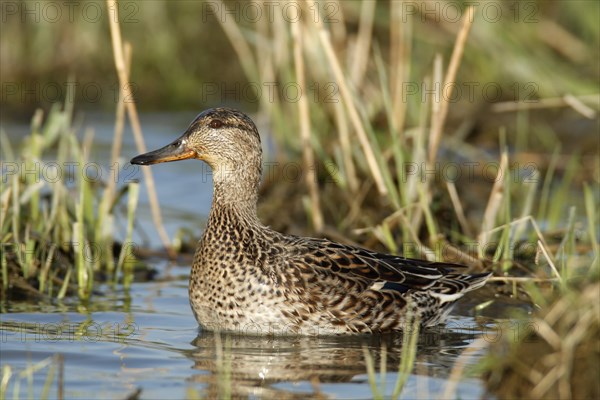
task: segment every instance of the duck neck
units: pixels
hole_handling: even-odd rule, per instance
[[[257,211],[257,207],[258,191],[260,183],[260,168],[255,168],[217,169],[213,168],[213,184],[214,186],[213,199],[211,210],[211,217],[216,216],[215,213],[220,213],[225,211],[233,214],[242,220],[252,223],[258,222]]]

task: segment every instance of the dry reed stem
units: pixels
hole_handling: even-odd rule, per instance
[[[336,122],[344,166],[346,178],[351,192],[355,194],[359,187],[358,181],[354,164],[352,157],[352,147],[350,141],[350,136],[349,129],[343,106],[339,101],[333,104],[335,113],[334,116]]]
[[[429,96],[420,107],[418,127],[415,132],[411,161],[417,165],[424,165],[426,161],[425,141],[429,101]],[[407,193],[406,202],[411,203],[415,202],[419,192],[419,186],[428,182],[423,183],[420,174],[411,174],[408,178],[403,190]],[[419,206],[410,218],[410,225],[416,230],[420,229],[423,215],[423,211]],[[423,86],[428,88],[431,84],[431,79],[428,75],[423,80]]]
[[[216,18],[225,33],[238,56],[247,78],[252,81],[258,78],[258,72],[254,66],[258,65],[252,51],[239,27],[236,23],[234,18]],[[218,0],[219,5],[215,12],[218,16],[218,11],[226,8],[222,0]],[[216,5],[210,2],[208,4],[213,7]]]
[[[246,72],[248,79],[255,79],[265,82],[272,82],[276,81],[274,65],[278,65],[283,60],[289,60],[289,54],[286,21],[282,18],[275,18],[271,21],[267,18],[260,18],[256,26],[257,35],[255,45],[256,77],[252,78],[247,74],[254,73],[250,71]],[[277,106],[275,97],[271,102],[268,96],[259,96],[260,106],[261,110],[266,112],[266,115],[273,115]],[[239,58],[244,52],[251,51],[250,47],[245,43],[232,43],[233,46],[240,46],[240,49],[235,50]],[[269,30],[280,33],[269,37]],[[229,39],[234,41],[234,36],[230,36]]]
[[[462,352],[454,364],[447,380],[444,392],[439,398],[442,399],[448,399],[457,398],[456,393],[456,389],[467,365],[468,359],[475,353],[485,347],[486,341],[483,337],[479,337],[468,347]]]
[[[600,104],[600,94],[576,96],[569,94],[567,94],[561,97],[545,98],[534,101],[526,102],[523,101],[519,102],[512,101],[495,103],[491,107],[491,111],[495,113],[513,112],[517,111],[526,110],[540,109],[564,107],[570,107],[588,119],[594,119],[598,112],[584,103],[586,102],[593,103],[597,108]]]
[[[564,360],[557,360],[557,362],[553,362],[554,366],[553,368],[539,379],[531,391],[531,395],[535,398],[542,398],[546,393],[556,382],[558,380],[559,393],[561,393],[561,398],[565,399],[571,397],[570,395],[560,392],[564,392]],[[565,352],[561,343],[563,339],[560,336],[543,318],[535,318],[533,321],[536,327],[536,334],[546,341],[555,351],[552,355],[559,359]],[[571,392],[570,391],[567,387],[567,392]]]
[[[498,171],[497,179],[496,179],[492,188],[484,214],[483,220],[480,233],[478,237],[479,247],[479,255],[483,256],[482,252],[490,237],[490,233],[494,225],[504,196],[505,182],[503,177],[505,177],[508,165],[508,156],[506,150],[503,150]]]
[[[564,298],[554,305],[548,314],[543,318],[537,318],[533,321],[537,328],[537,334],[549,344],[556,352],[546,357],[553,357],[557,360],[545,364],[554,366],[551,370],[539,379],[531,391],[531,395],[540,398],[546,395],[553,385],[557,383],[558,397],[567,399],[572,398],[573,383],[572,379],[577,349],[582,343],[586,341],[586,337],[593,328],[594,324],[597,324],[599,312],[598,293],[599,286],[595,284],[585,288],[578,300],[578,304]],[[577,307],[577,312],[573,312],[573,306]],[[563,329],[569,327],[565,333]],[[555,379],[548,378],[550,376]]]
[[[325,29],[321,18],[312,21],[318,32],[318,36],[326,56],[347,109],[350,118],[356,131],[367,162],[379,193],[383,196],[387,195],[388,191],[383,179],[381,171],[358,112],[350,89],[332,45],[329,34]]]
[[[560,280],[557,278],[541,278],[521,277],[490,277],[487,282],[532,282],[536,283],[553,282]]]
[[[380,385],[385,388],[385,381],[387,370],[387,347],[384,342],[383,344],[382,342],[380,353],[381,354],[380,359],[379,371],[380,379]]]
[[[443,87],[449,87],[449,92],[439,98],[440,103],[440,107],[438,115],[433,121],[429,145],[429,154],[428,161],[432,165],[436,158],[443,127],[448,113],[449,104],[448,99],[452,98],[452,92],[456,85],[448,85],[455,81],[457,72],[461,61],[468,35],[474,20],[474,6],[469,6],[463,18],[461,29],[456,40],[450,60],[448,69],[443,83]]]
[[[64,398],[64,364],[65,364],[64,360],[64,356],[63,354],[59,354],[56,356],[59,367],[58,379],[57,386],[57,397],[59,400],[63,400]]]
[[[551,268],[556,275],[559,279],[562,279],[547,249],[539,239],[538,241],[538,245]]]
[[[405,214],[407,214],[407,210],[411,207],[419,207],[416,204],[415,205],[404,207],[388,216],[379,224],[373,227],[359,228],[352,230],[353,234],[360,235],[366,233],[372,233],[377,234],[377,230],[380,229],[387,224],[390,229],[397,225],[402,224],[409,233],[413,241],[419,249],[426,249],[426,246],[422,243],[412,225]]]
[[[274,19],[271,23],[265,18],[259,18],[254,27],[256,33],[254,51],[256,63],[256,70],[263,74],[260,78],[261,81],[272,81],[273,67],[272,69],[274,52],[279,50],[277,39],[281,40],[281,34],[277,37],[269,38],[269,25],[276,23]],[[258,101],[263,104],[265,103],[261,97]]]
[[[589,119],[595,119],[597,115],[597,112],[586,105],[575,96],[570,94],[566,94],[563,98],[564,100],[570,107],[583,116]]]
[[[375,1],[363,1],[361,5],[359,25],[359,29],[354,51],[353,62],[351,66],[350,77],[355,88],[360,88],[365,75],[369,58],[368,54],[371,47],[374,15],[377,2]]]
[[[568,301],[557,301],[550,309],[543,318],[549,325],[553,326],[564,316],[565,312],[569,310],[570,305]]]
[[[11,191],[13,190],[12,186],[8,186],[6,189],[2,188],[4,191],[3,190],[2,195],[0,198],[0,221],[3,221],[0,225],[1,226],[3,226],[4,222],[5,220],[6,222],[6,217],[8,214],[10,201],[11,199]],[[0,185],[2,185],[2,180],[0,180]]]
[[[492,389],[496,396],[502,398],[518,396],[524,398],[598,398],[598,383],[594,368],[598,364],[589,359],[597,348],[597,333],[600,316],[600,304],[598,300],[600,287],[598,283],[588,284],[581,288],[573,287],[561,293],[554,303],[546,308],[547,310],[531,319],[530,323],[535,329],[526,336],[521,336],[517,347],[510,346],[506,339],[490,348],[492,352],[499,350],[501,354],[505,352],[504,348],[509,347],[510,355],[501,365],[490,367],[496,370],[492,379],[488,379],[488,389]],[[505,381],[509,386],[504,386]]]
[[[390,1],[390,56],[391,58],[390,85],[392,96],[392,116],[393,130],[402,135],[404,127],[406,112],[406,104],[403,100],[403,86],[410,74],[410,62],[406,61],[410,59],[411,49],[411,42],[410,38],[411,26],[411,18],[404,22],[402,20],[402,9],[403,3],[399,1]]]
[[[472,232],[468,223],[458,194],[454,182],[450,181],[446,181],[446,186],[455,212],[458,220],[464,233],[469,237],[473,237]]]
[[[585,42],[584,42],[568,31],[556,22],[546,18],[540,20],[537,31],[538,33],[539,39],[575,63],[582,63],[590,54],[589,50]]]
[[[319,192],[317,184],[316,169],[314,166],[314,155],[311,140],[311,131],[309,109],[307,96],[300,96],[298,103],[300,129],[300,133],[302,142],[303,162],[304,162],[306,184],[310,193],[311,209],[311,216],[314,229],[319,233],[323,227],[323,220],[319,197]],[[291,23],[292,36],[294,40],[293,52],[297,83],[301,91],[305,93],[306,91],[305,69],[302,51],[303,46],[302,29],[301,22]]]
[[[125,123],[125,113],[126,111],[125,102],[120,99],[117,103],[116,115],[114,128],[112,148],[111,149],[111,165],[115,165],[118,161],[121,153],[123,132]],[[109,179],[107,185],[106,199],[108,200],[103,206],[107,208],[103,212],[107,213],[114,198],[116,183],[116,179]],[[129,76],[132,50],[130,43],[126,42],[124,46],[126,75]],[[124,95],[121,90],[118,95]]]
[[[560,372],[558,366],[555,366],[540,379],[530,393],[533,398],[540,399],[544,397],[544,395],[552,386],[557,380],[560,380]],[[562,399],[566,399],[566,397],[561,397]]]
[[[109,23],[112,41],[114,59],[120,85],[120,92],[119,101],[125,103],[135,140],[137,149],[141,153],[147,152],[141,127],[129,80],[126,65],[122,39],[120,29],[118,15],[118,6],[116,0],[107,0],[107,5],[109,12]],[[162,217],[154,183],[153,174],[149,168],[142,168],[146,184],[151,212],[154,223],[161,240],[170,257],[174,257],[175,253],[170,244],[169,238],[162,221]],[[129,98],[129,102],[124,100]]]
[[[442,88],[444,84],[443,79],[443,71],[442,56],[439,52],[435,54],[433,66],[433,75],[432,79],[434,94],[431,103],[431,119],[429,137],[429,144],[427,162],[429,167],[433,166],[437,155],[437,151],[445,117],[442,117],[442,105],[444,102],[444,97],[442,93]],[[428,186],[429,181],[425,182]]]
[[[503,229],[507,226],[511,226],[520,224],[525,221],[529,221],[532,225],[535,231],[538,238],[538,247],[542,252],[546,258],[553,269],[559,280],[562,280],[557,270],[553,261],[554,258],[549,249],[550,248],[545,239],[540,228],[535,220],[531,215],[528,215],[523,217],[516,219],[510,222],[496,227],[487,231],[480,233],[480,237],[484,233],[489,236],[491,234],[495,232]],[[480,245],[480,250],[482,249]]]
[[[344,15],[344,9],[342,6],[342,0],[332,0],[328,3],[333,3],[336,11],[335,20],[336,18],[337,22],[331,24],[331,29],[334,45],[339,44],[343,44],[345,45],[347,38],[346,23]]]
[[[321,390],[319,376],[317,375],[313,375],[310,379],[310,383],[313,390],[312,397],[318,400],[325,400],[329,398],[329,397],[324,395]]]
[[[466,265],[470,267],[476,266],[478,268],[482,269],[484,266],[482,261],[478,258],[472,256],[458,248],[454,246],[449,243],[444,243],[444,253],[448,255],[447,259],[454,260],[458,257],[460,261],[457,261],[458,264],[462,264]]]
[[[559,351],[562,347],[561,345],[562,339],[544,318],[536,318],[531,322],[536,328],[536,334],[546,341],[555,351]]]
[[[531,211],[533,204],[537,191],[538,185],[537,185],[539,173],[538,170],[534,170],[531,178],[533,179],[523,182],[523,192],[527,192],[525,194],[524,202],[520,218],[522,218],[528,215],[531,215]],[[525,228],[525,224],[517,224],[514,229],[512,233],[512,239],[513,243],[518,242]]]
[[[429,377],[431,373],[428,360],[425,356],[421,358],[420,362],[416,362],[415,384],[416,390],[416,399],[423,400],[433,399],[433,393],[431,393],[430,387],[428,383]]]
[[[365,200],[369,193],[370,189],[372,185],[368,182],[364,182],[362,185],[358,185],[356,192],[350,194],[353,200],[349,201],[350,209],[340,224],[340,226],[349,226],[353,225],[353,221],[357,220],[359,215],[364,212],[362,206]]]

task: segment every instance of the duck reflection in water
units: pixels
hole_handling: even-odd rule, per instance
[[[403,335],[412,333],[397,334],[311,337],[303,336],[255,336],[231,333],[218,333],[202,330],[192,343],[195,347],[186,354],[194,363],[194,368],[206,372],[193,375],[192,382],[201,384],[200,394],[209,398],[220,398],[229,393],[234,398],[256,397],[261,398],[294,399],[343,397],[338,385],[334,393],[327,393],[329,384],[348,384],[348,396],[370,397],[371,391],[368,383],[365,350],[373,357],[374,364],[378,373],[384,356],[388,383],[395,384],[401,359]],[[463,349],[472,343],[478,332],[468,329],[429,328],[419,334],[416,366],[410,378],[411,382],[422,380],[426,386],[431,377],[444,379],[448,377],[452,366]]]

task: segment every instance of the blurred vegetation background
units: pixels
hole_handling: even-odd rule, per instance
[[[252,34],[251,41],[259,47],[273,45],[266,40],[278,27],[278,23],[264,23],[271,13],[274,19],[281,19],[281,6],[269,11],[268,2],[251,2],[251,8],[243,2],[161,1],[121,1],[119,7],[123,38],[133,44],[131,75],[137,104],[143,111],[197,110],[223,103],[236,104],[246,109],[259,108],[255,96],[235,92],[235,83],[245,87],[249,80],[218,20],[235,21],[243,32]],[[600,33],[598,2],[592,1],[481,2],[475,16],[476,20],[457,79],[459,86],[465,82],[497,82],[502,90],[499,96],[489,92],[494,102],[574,95],[587,95],[598,93]],[[105,1],[79,2],[2,1],[2,15],[0,65],[2,84],[2,116],[29,118],[34,109],[41,106],[47,109],[52,102],[65,101],[68,77],[76,80],[76,107],[114,110],[117,90]],[[405,81],[420,83],[426,70],[430,70],[436,53],[441,52],[447,61],[454,42],[459,19],[469,2],[403,2],[401,20],[410,30],[412,67]],[[350,44],[356,43],[363,5],[358,1],[324,1],[332,16],[330,24],[334,35],[348,35]],[[381,49],[385,61],[392,56],[385,50],[389,47],[391,27],[390,1],[377,1],[374,11],[372,39]],[[452,118],[459,119],[489,102],[481,98],[481,91],[475,90],[476,98],[472,99],[462,96],[452,110]],[[212,95],[205,93],[208,85],[225,85],[231,92]],[[344,65],[354,64],[353,48],[347,48]],[[274,76],[273,81],[285,82],[282,76]],[[409,112],[408,119],[419,118]],[[291,49],[279,48],[280,53]]]
[[[223,1],[122,1],[118,3],[122,37],[132,45],[130,81],[139,110],[149,113],[189,110],[225,105],[259,113],[258,124],[275,135],[276,160],[296,160],[308,146],[315,155],[319,187],[306,188],[281,182],[273,186],[267,176],[263,190],[270,193],[263,219],[277,229],[307,233],[323,230],[318,215],[323,214],[326,222],[348,237],[350,227],[374,227],[379,240],[365,243],[395,252],[399,238],[389,232],[400,229],[403,241],[427,238],[435,242],[441,232],[456,242],[468,241],[475,232],[511,223],[514,215],[535,215],[547,229],[563,228],[572,200],[583,213],[583,198],[570,198],[571,192],[582,194],[584,182],[592,183],[593,204],[598,203],[598,124],[600,68],[600,3],[593,1],[486,1],[478,4],[457,75],[451,82],[453,93],[441,88],[469,1],[350,1],[330,0],[317,2],[286,3]],[[2,1],[0,66],[2,76],[1,119],[30,119],[36,107],[48,111],[52,104],[64,102],[71,88],[74,112],[90,110],[113,113],[117,106],[118,82],[113,59],[107,4],[101,1],[77,2]],[[436,162],[498,161],[501,151],[510,151],[510,175],[516,184],[492,187],[493,181],[478,169],[475,179],[456,181],[460,199],[439,178],[432,184],[421,176],[406,176],[411,164],[429,168]],[[299,67],[293,55],[298,33],[303,37],[300,47],[305,64],[303,95],[310,105],[307,115],[300,115],[296,93]],[[439,95],[450,97],[447,118],[438,119]],[[491,207],[490,191],[504,189],[503,207]],[[329,44],[342,73],[337,75],[325,45]],[[432,144],[435,129],[443,133],[439,148]],[[496,210],[481,224],[484,208]],[[303,123],[308,124],[309,136],[302,138]],[[292,24],[300,12],[303,24]],[[349,87],[349,96],[343,98],[343,86]],[[465,210],[461,221],[458,200]]]
[[[259,116],[254,120],[273,134],[277,160],[298,160],[302,151],[304,167],[317,165],[316,180],[299,183],[268,175],[263,186],[262,220],[279,231],[319,235],[413,257],[431,256],[430,248],[439,259],[458,254],[462,264],[493,271],[496,281],[508,283],[494,290],[539,305],[550,304],[540,292],[551,285],[558,297],[585,293],[584,298],[559,307],[563,310],[597,303],[597,286],[582,290],[600,279],[598,238],[600,191],[599,152],[600,66],[600,1],[356,1],[328,0],[302,3],[303,24],[291,24],[295,11],[285,2],[247,1],[119,1],[119,21],[123,39],[132,45],[130,80],[138,108],[145,113],[161,113],[228,105]],[[57,160],[78,159],[84,162],[92,140],[77,141],[72,115],[86,111],[115,113],[119,91],[109,29],[107,4],[103,1],[1,1],[0,6],[0,121],[32,121],[30,138],[23,140],[13,159],[37,162],[46,151],[58,148]],[[124,259],[125,249],[112,241],[113,205],[128,192],[128,237],[132,229],[138,187],[102,190],[77,181],[78,201],[59,183],[53,186],[51,215],[41,206],[43,185],[15,176],[0,192],[2,242],[15,243],[14,258],[2,260],[2,294],[14,285],[28,295],[37,291],[61,297],[74,292],[87,299],[93,290],[92,274],[108,271],[117,282],[121,269],[132,274],[133,266]],[[468,5],[478,5],[451,93],[434,85],[444,81]],[[472,161],[497,166],[493,171],[478,169],[458,180],[409,173],[412,166],[431,170],[436,164],[466,166]],[[81,238],[99,243],[119,260],[102,260],[106,265],[86,263],[78,250],[52,246]],[[589,317],[585,346],[573,354],[590,354],[589,348],[597,349],[598,315],[584,310]],[[447,118],[439,118],[440,96],[451,94]],[[563,338],[573,326],[569,317],[553,325]],[[299,85],[309,104],[303,115],[294,91]],[[508,368],[489,376],[503,384],[513,371]],[[50,267],[54,251],[66,260],[58,271]],[[593,367],[583,389],[598,390]],[[2,161],[13,160],[8,142],[2,142]],[[400,247],[401,243],[425,244],[412,252]],[[298,77],[304,62],[304,84]],[[528,354],[522,347],[510,354]],[[516,387],[523,387],[516,370]],[[499,168],[508,173],[496,179]]]

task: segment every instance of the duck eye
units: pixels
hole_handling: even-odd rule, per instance
[[[222,121],[218,119],[214,119],[210,121],[209,126],[214,129],[216,129],[220,128],[224,125]]]

